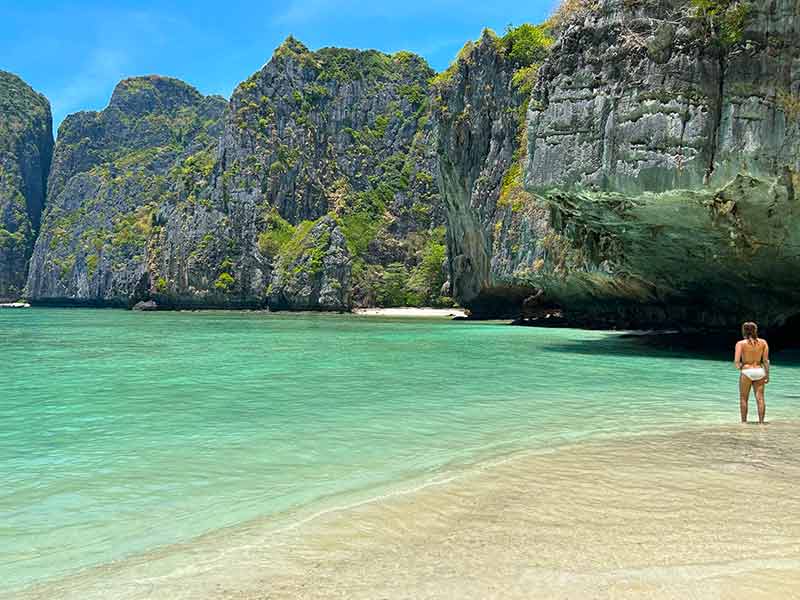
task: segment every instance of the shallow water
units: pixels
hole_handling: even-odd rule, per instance
[[[550,449],[566,444],[625,440],[632,434],[680,435],[738,420],[735,373],[728,359],[649,347],[619,334],[556,329],[511,328],[501,324],[389,319],[325,315],[270,315],[255,313],[135,313],[119,311],[36,309],[0,312],[0,349],[3,387],[0,412],[0,593],[61,578],[95,565],[139,565],[137,557],[160,555],[160,575],[185,569],[186,546],[175,546],[226,527],[258,522],[258,528],[290,525],[320,510],[350,504],[468,470],[469,466],[520,451]],[[769,419],[785,424],[800,419],[800,368],[792,353],[774,356],[774,375],[768,390]],[[667,453],[677,471],[697,467],[695,456]],[[714,447],[732,443],[726,435],[713,438]],[[88,576],[109,577],[108,570],[87,570]],[[203,546],[206,559],[219,549]],[[183,548],[170,560],[171,548]]]

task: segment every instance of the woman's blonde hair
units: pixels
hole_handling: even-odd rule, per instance
[[[742,336],[747,339],[755,342],[758,338],[758,327],[756,323],[752,322],[745,322],[742,326]]]

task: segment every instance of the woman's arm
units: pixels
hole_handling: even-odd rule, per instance
[[[765,384],[769,382],[769,372],[770,368],[769,355],[769,347],[766,341],[764,343],[765,346],[762,360],[766,375],[765,378]]]
[[[735,349],[735,353],[734,362],[735,368],[741,370],[742,366],[741,361],[741,356],[742,352],[741,347],[741,342],[737,342]]]

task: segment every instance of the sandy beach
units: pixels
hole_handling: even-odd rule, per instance
[[[553,451],[510,456],[446,482],[320,514],[282,531],[267,532],[265,523],[211,535],[192,543],[96,570],[19,598],[90,598],[146,598],[259,600],[282,598],[423,598],[738,599],[787,599],[800,597],[800,503],[796,490],[800,481],[800,423],[773,423],[767,426],[728,426],[583,443]]]
[[[442,318],[465,317],[466,313],[463,309],[455,308],[444,309],[440,308],[420,307],[399,307],[395,308],[362,308],[354,309],[353,313],[357,315],[366,316],[401,317],[424,318]]]

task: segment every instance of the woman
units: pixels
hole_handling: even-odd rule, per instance
[[[769,381],[769,348],[766,341],[758,337],[758,329],[756,324],[752,322],[747,322],[742,325],[742,335],[743,339],[736,344],[734,361],[736,368],[740,370],[740,410],[742,423],[747,423],[748,403],[751,387],[754,389],[758,409],[759,423],[764,425],[765,411],[765,401],[764,394],[765,386]]]

